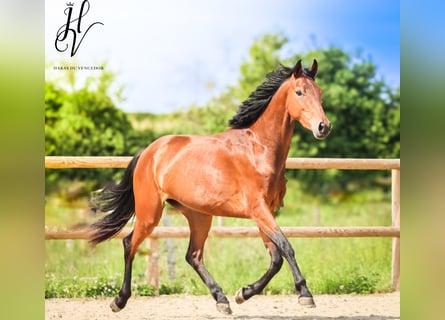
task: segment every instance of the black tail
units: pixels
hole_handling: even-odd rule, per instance
[[[133,173],[142,152],[141,150],[133,158],[129,164],[120,183],[118,184],[114,184],[100,191],[92,197],[92,210],[107,213],[103,218],[91,225],[92,232],[91,232],[89,241],[95,245],[108,239],[114,236],[121,231],[126,224],[132,217],[135,211],[135,205],[133,189]]]

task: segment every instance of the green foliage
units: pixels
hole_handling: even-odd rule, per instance
[[[184,290],[183,286],[179,283],[177,282],[169,285],[165,284],[161,284],[159,290],[159,294],[163,295],[178,294],[184,293]]]
[[[245,100],[256,87],[262,83],[265,78],[266,74],[277,68],[279,64],[283,62],[282,58],[279,53],[281,49],[288,41],[288,39],[278,32],[277,34],[266,34],[256,39],[250,49],[248,59],[243,62],[240,67],[240,78],[238,83],[235,87],[230,88],[230,92],[240,101]]]
[[[65,78],[57,82],[47,81],[45,85],[45,155],[52,156],[126,156],[134,154],[141,148],[152,142],[155,138],[153,133],[150,129],[140,130],[134,130],[128,118],[127,114],[117,107],[118,103],[122,101],[121,93],[122,88],[114,89],[116,75],[112,72],[103,70],[98,77],[88,77],[80,88],[76,87],[75,71],[70,71],[65,74]],[[86,184],[87,188],[82,189],[84,194],[102,182],[108,181],[113,178],[118,179],[121,173],[119,169],[86,169],[66,170],[46,170],[46,185],[48,190],[58,189],[66,181],[78,180],[82,181],[91,180],[96,184]]]
[[[371,273],[368,275],[363,275],[356,272],[352,272],[347,277],[339,278],[328,278],[325,283],[323,291],[327,294],[348,294],[352,293],[359,294],[366,294],[375,293],[377,285],[379,281],[379,273]]]
[[[154,296],[156,293],[154,286],[150,285],[142,284],[138,284],[136,287],[136,289],[137,295],[142,296]]]
[[[76,276],[73,278],[60,278],[53,275],[46,275],[45,282],[45,298],[77,298],[86,297],[90,298],[105,297],[113,297],[117,295],[120,289],[121,279],[107,278],[102,277],[94,278],[77,278]],[[136,284],[132,290],[134,295],[139,296],[152,296],[156,295],[156,290],[152,285],[140,284]],[[172,294],[181,293],[176,287],[170,288],[162,284],[164,294]]]
[[[109,92],[115,77],[113,73],[105,71],[97,78],[88,78],[82,88],[75,90],[69,91],[55,85],[55,83],[47,82],[45,88],[45,132],[46,138],[45,155],[81,155],[88,156],[111,155],[122,155],[126,150],[125,139],[132,127],[125,113],[117,108],[113,98],[117,99],[118,95]]]
[[[282,48],[289,40],[281,34],[266,34],[256,39],[249,50],[248,58],[241,63],[240,68],[240,76],[238,82],[235,86],[229,87],[218,97],[214,98],[204,107],[206,122],[206,129],[211,133],[220,132],[227,129],[228,125],[228,121],[235,113],[238,107],[250,94],[253,91],[264,81],[266,74],[275,69],[283,61],[279,53]]]
[[[90,297],[94,298],[99,297],[108,297],[115,296],[119,291],[120,287],[118,282],[114,279],[109,279],[100,277],[98,278],[89,278],[91,279],[84,278],[78,279],[77,277],[71,278],[56,278],[55,275],[46,275],[45,284],[45,298],[69,298]]]

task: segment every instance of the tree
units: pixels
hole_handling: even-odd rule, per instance
[[[256,39],[250,49],[248,59],[242,62],[240,66],[240,78],[237,86],[229,89],[230,94],[231,94],[240,101],[242,101],[247,98],[250,93],[255,90],[256,87],[261,84],[264,79],[266,74],[277,68],[280,63],[283,63],[283,60],[279,53],[281,49],[289,40],[280,33],[274,34],[266,34]]]
[[[131,129],[131,125],[125,113],[117,108],[113,98],[117,99],[118,95],[110,92],[111,85],[115,78],[113,73],[105,71],[97,78],[89,78],[85,81],[85,85],[78,90],[68,91],[57,86],[53,82],[46,83],[45,92],[45,113],[46,155],[88,155],[92,156],[99,155],[119,155],[125,152],[125,137]]]
[[[288,42],[287,38],[279,34],[266,34],[255,40],[249,51],[248,57],[240,66],[240,76],[237,85],[228,87],[219,96],[212,99],[203,107],[194,106],[188,109],[183,117],[193,117],[197,127],[197,133],[205,133],[207,134],[220,132],[228,129],[228,121],[235,113],[238,107],[249,95],[265,79],[265,75],[275,69],[283,59],[279,56],[279,52],[283,45]]]
[[[120,88],[112,92],[112,85],[115,80],[115,73],[104,71],[97,77],[89,77],[80,89],[74,89],[75,80],[72,73],[67,73],[65,80],[68,84],[69,89],[62,88],[63,82],[57,85],[53,82],[46,82],[45,87],[45,154],[53,156],[111,156],[126,155],[130,146],[126,140],[131,134],[132,128],[126,114],[115,105],[121,101]],[[56,181],[62,178],[74,179],[93,179],[98,181],[109,178],[114,170],[75,169],[77,170],[47,170],[47,181]]]

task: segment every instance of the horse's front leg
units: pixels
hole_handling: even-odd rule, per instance
[[[235,300],[239,305],[253,296],[260,293],[266,286],[274,276],[278,273],[281,268],[283,263],[283,259],[280,252],[277,247],[264,233],[260,231],[261,236],[268,251],[271,257],[271,263],[268,270],[266,272],[259,280],[249,285],[238,290],[235,296]]]
[[[277,224],[274,216],[267,207],[266,204],[262,206],[259,206],[260,210],[257,211],[253,217],[259,228],[277,248],[282,256],[286,259],[289,264],[294,280],[296,291],[300,294],[299,298],[299,302],[302,306],[309,307],[315,307],[313,297],[306,284],[306,281],[302,275],[296,260],[294,251],[291,245]]]
[[[307,307],[314,307],[316,306],[314,302],[313,297],[311,293],[307,287],[305,278],[302,275],[295,258],[295,254],[293,249],[291,245],[288,240],[283,233],[280,228],[279,228],[269,233],[269,236],[272,242],[278,247],[282,254],[288,262],[292,272],[295,284],[296,291],[300,294],[299,299],[300,305]]]

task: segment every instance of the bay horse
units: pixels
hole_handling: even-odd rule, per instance
[[[316,59],[310,68],[303,68],[300,59],[292,69],[282,65],[267,75],[265,81],[257,87],[241,105],[235,115],[229,122],[230,128],[218,134],[204,136],[192,135],[171,135],[161,137],[133,157],[125,171],[121,182],[102,190],[93,199],[93,208],[106,214],[91,226],[90,242],[95,245],[118,234],[131,218],[135,215],[134,227],[131,233],[123,239],[125,270],[121,289],[110,305],[111,309],[116,312],[124,308],[131,294],[132,262],[140,244],[154,229],[159,222],[166,202],[180,211],[188,220],[190,236],[186,260],[198,274],[216,301],[217,310],[226,314],[232,314],[228,299],[221,288],[205,267],[203,258],[204,246],[214,216],[221,216],[253,219],[257,224],[262,239],[271,257],[269,269],[259,280],[236,291],[235,300],[239,304],[261,292],[282,266],[284,257],[290,265],[299,303],[307,307],[315,307],[315,303],[297,264],[293,248],[277,224],[273,213],[282,205],[286,189],[285,166],[296,121],[312,132],[316,139],[325,139],[331,130],[331,125],[324,112],[321,101],[322,90],[315,82],[318,66]]]

